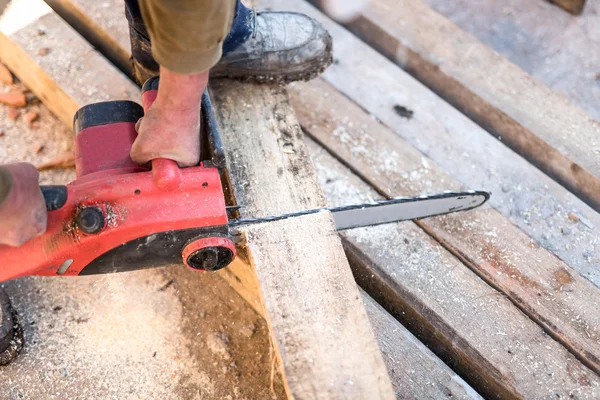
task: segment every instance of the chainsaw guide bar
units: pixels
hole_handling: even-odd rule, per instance
[[[471,210],[484,204],[490,197],[489,192],[479,191],[468,191],[466,192],[447,192],[440,194],[419,196],[410,198],[402,197],[375,202],[329,208],[324,208],[305,210],[284,214],[259,218],[245,218],[229,221],[229,227],[235,227],[276,221],[324,212],[332,212],[336,230],[342,230],[424,218],[442,215],[455,212]]]

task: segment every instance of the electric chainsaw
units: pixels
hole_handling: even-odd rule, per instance
[[[338,230],[423,218],[476,208],[488,200],[490,194],[480,191],[473,191],[407,198],[399,198],[371,203],[333,208],[302,210],[287,214],[262,218],[229,218],[239,207],[227,207],[221,177],[225,164],[225,156],[208,90],[202,96],[202,136],[207,152],[198,166],[180,169],[175,161],[157,158],[151,162],[151,169],[137,165],[130,158],[129,153],[136,136],[135,124],[156,98],[159,80],[152,77],[142,88],[142,106],[130,101],[112,101],[87,105],[78,110],[74,117],[76,180],[66,186],[42,186],[48,212],[47,232],[18,248],[0,245],[0,281],[28,275],[69,276],[121,272],[183,263],[194,270],[214,271],[228,266],[237,255],[232,231],[242,225],[262,223],[322,212],[331,212]]]

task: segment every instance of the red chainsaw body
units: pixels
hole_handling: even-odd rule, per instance
[[[207,232],[206,228],[227,226],[228,220],[219,169],[201,166],[180,169],[175,162],[167,160],[153,160],[151,170],[137,166],[129,157],[131,146],[136,136],[135,120],[86,127],[77,132],[75,144],[77,179],[68,185],[68,202],[59,209],[48,213],[48,224],[46,233],[18,248],[0,245],[0,281],[27,275],[79,275],[92,262],[105,254],[120,248],[128,248],[129,254],[164,232],[187,232],[185,237],[171,240],[174,244],[173,254],[177,253],[181,264],[182,246],[199,238],[206,239],[207,235],[200,235],[199,232]],[[98,233],[87,233],[77,224],[77,217],[82,210],[91,207],[103,214],[103,225]],[[144,258],[143,252],[136,255],[138,262]]]

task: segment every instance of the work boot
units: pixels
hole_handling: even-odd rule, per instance
[[[300,80],[310,80],[325,70],[332,63],[332,43],[330,35],[317,21],[303,14],[292,12],[259,12],[251,11],[251,36],[230,52],[225,53],[217,65],[211,69],[211,76],[235,78],[263,82],[290,82]]]
[[[219,63],[211,69],[211,77],[227,77],[262,82],[290,82],[298,80],[308,80],[318,75],[332,62],[332,41],[330,35],[317,21],[302,14],[291,12],[257,12],[246,7],[238,0],[234,19],[230,32],[223,42],[223,55]],[[129,22],[132,53],[132,61],[134,77],[141,84],[151,77],[158,75],[160,68],[152,56],[149,35],[143,21],[137,0],[126,0],[126,15]]]
[[[8,364],[19,354],[23,347],[23,330],[18,320],[17,312],[12,307],[8,296],[4,290],[0,288],[0,366]]]

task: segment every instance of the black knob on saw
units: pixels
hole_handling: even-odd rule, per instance
[[[58,185],[44,185],[40,186],[46,205],[47,211],[52,211],[57,210],[61,208],[66,204],[68,196],[68,191],[66,186]]]
[[[208,271],[216,271],[225,267],[231,263],[234,257],[233,252],[229,249],[225,247],[207,247],[199,250],[191,254],[186,260],[188,265],[194,269]]]
[[[96,207],[87,207],[80,210],[77,216],[76,221],[78,227],[84,232],[90,234],[95,234],[100,232],[104,228],[105,222],[103,211]]]

